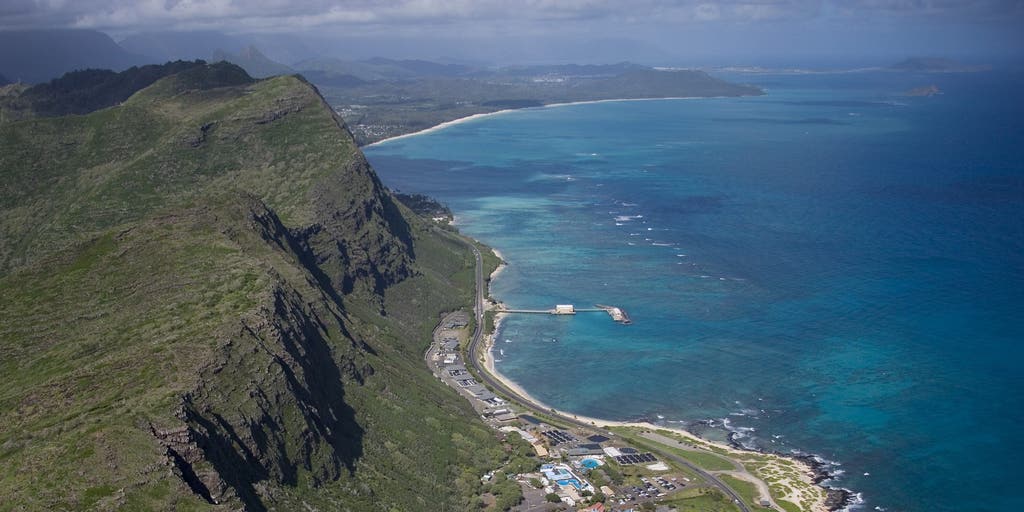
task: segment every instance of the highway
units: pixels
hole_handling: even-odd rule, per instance
[[[598,432],[597,427],[549,409],[544,409],[505,386],[500,380],[494,377],[480,361],[479,352],[480,341],[483,337],[486,287],[484,280],[482,257],[476,245],[464,239],[460,238],[473,252],[475,260],[475,285],[476,289],[475,308],[475,326],[472,337],[468,346],[466,359],[481,381],[510,400],[530,411],[550,416],[588,432]],[[750,512],[750,508],[736,492],[718,478],[683,458],[667,452],[657,451],[658,455],[689,469],[719,489],[732,499],[742,512]]]

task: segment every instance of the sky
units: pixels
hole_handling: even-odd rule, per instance
[[[253,37],[260,41],[301,40],[307,47],[323,49],[342,45],[358,56],[381,55],[408,58],[449,58],[502,63],[573,61],[603,62],[625,60],[667,65],[715,62],[724,65],[756,64],[769,62],[845,60],[871,62],[913,56],[943,56],[969,61],[992,59],[1020,59],[1024,54],[1024,0],[540,0],[0,0],[0,30],[32,28],[84,28],[101,30],[118,39],[140,32],[209,30]]]

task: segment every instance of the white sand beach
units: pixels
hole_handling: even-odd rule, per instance
[[[715,97],[658,97],[656,98],[627,98],[592,100],[546,104],[541,106],[516,109],[504,109],[493,112],[479,113],[444,122],[428,128],[409,133],[386,138],[363,147],[367,148],[387,142],[438,131],[456,125],[488,117],[500,115],[522,110],[562,107],[576,105],[621,102],[643,101],[676,100],[709,99]]]

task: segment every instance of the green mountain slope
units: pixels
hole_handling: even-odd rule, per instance
[[[368,166],[343,125],[312,86],[293,76],[227,87],[211,66],[162,79],[118,106],[79,116],[30,119],[0,124],[0,373],[0,510],[205,509],[220,504],[232,510],[454,510],[472,508],[482,472],[496,467],[504,456],[501,445],[462,399],[432,378],[421,358],[438,313],[470,303],[472,258],[462,246],[437,234],[393,199]]]
[[[108,70],[90,69],[71,72],[45,83],[38,84],[13,94],[0,95],[0,110],[3,114],[0,122],[38,116],[48,117],[75,114],[84,114],[119,104],[140,90],[167,76],[180,73],[211,75],[221,74],[219,85],[239,85],[251,82],[251,78],[234,66],[207,66],[204,61],[177,61],[159,65],[134,66],[120,73]],[[213,86],[216,82],[209,79],[206,84]]]

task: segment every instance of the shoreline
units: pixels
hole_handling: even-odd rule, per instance
[[[497,370],[494,353],[506,313],[497,310],[494,319],[493,332],[482,337],[482,354],[475,354],[470,357],[482,357],[484,369],[506,388],[537,408],[599,427],[622,427],[656,431],[669,431],[697,445],[711,446],[724,452],[724,456],[738,463],[740,458],[748,458],[752,455],[768,457],[769,465],[778,464],[780,459],[796,467],[799,483],[821,490],[806,497],[807,490],[790,485],[790,491],[778,499],[801,502],[806,498],[810,500],[809,510],[816,512],[846,511],[861,503],[860,494],[845,488],[822,485],[836,476],[828,471],[828,464],[813,455],[800,453],[787,454],[761,449],[749,449],[735,442],[730,434],[728,444],[707,440],[683,428],[659,425],[651,421],[620,421],[582,415],[555,408],[532,395],[519,384]],[[671,97],[667,98],[631,98],[592,100],[552,104],[518,109],[506,109],[493,112],[475,114],[442,123],[422,130],[377,141],[364,147],[368,147],[397,139],[433,132],[455,125],[515,111],[586,104],[637,101],[708,99],[715,97]],[[501,262],[488,277],[485,299],[485,310],[495,311],[500,302],[490,295],[490,284],[509,266],[503,255],[497,248],[489,247]],[[453,217],[452,225],[456,225],[457,217]],[[764,477],[753,475],[763,481]]]
[[[387,142],[414,136],[434,132],[452,126],[478,119],[516,111],[521,109],[505,109],[497,111],[473,114],[448,121],[417,131],[386,138],[361,147],[363,149]]]
[[[642,101],[710,99],[730,97],[732,96],[687,96],[683,97],[661,97],[639,98],[618,98],[594,100],[585,100],[569,102],[553,103],[529,107],[505,109],[489,112],[483,112],[458,118],[416,131],[390,137],[362,146],[361,149],[372,147],[383,143],[434,132],[453,126],[480,119],[518,111],[522,111],[578,105],[619,102]]]
[[[591,424],[596,428],[624,427],[655,431],[661,430],[671,432],[695,443],[711,446],[726,452],[727,456],[738,457],[756,455],[779,458],[794,464],[798,469],[801,483],[823,489],[824,495],[814,501],[811,510],[815,512],[845,511],[861,502],[860,494],[846,488],[822,485],[836,476],[827,470],[828,464],[812,454],[787,454],[759,449],[751,449],[734,442],[730,434],[728,444],[707,440],[683,428],[656,424],[651,421],[625,421],[587,416],[556,408],[538,399],[519,384],[497,370],[494,352],[503,321],[507,314],[498,310],[495,315],[493,333],[484,336],[481,349],[484,368],[503,385],[538,408]],[[492,282],[508,265],[499,250],[491,248],[492,252],[502,261],[489,277]],[[493,310],[500,303],[490,295],[490,285],[488,284],[486,298],[489,310]],[[802,493],[794,491],[795,497],[801,497]]]

